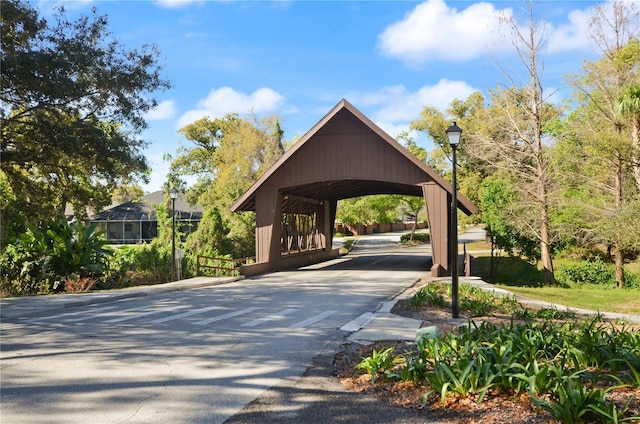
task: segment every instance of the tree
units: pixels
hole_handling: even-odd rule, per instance
[[[633,153],[632,154],[632,165],[634,177],[639,191],[640,189],[640,83],[630,83],[625,89],[620,96],[616,105],[616,112],[621,116],[628,119],[629,124],[631,128],[631,136]],[[640,45],[636,39],[632,44]]]
[[[424,197],[408,196],[397,196],[398,200],[405,205],[414,218],[414,224],[410,234],[409,241],[413,241],[414,235],[418,226],[419,214],[425,207]],[[400,141],[404,140],[406,149],[421,161],[426,163],[428,159],[429,155],[427,150],[417,145],[417,144],[407,133],[403,133],[398,137]]]
[[[545,128],[559,116],[560,110],[552,106],[545,98],[540,70],[544,68],[540,54],[546,41],[544,28],[535,20],[533,2],[530,2],[528,27],[522,30],[512,17],[504,21],[511,28],[512,42],[529,80],[527,85],[519,87],[510,76],[508,87],[494,89],[490,94],[490,106],[485,109],[477,109],[474,118],[476,131],[468,135],[473,147],[468,153],[477,157],[477,161],[490,169],[507,171],[514,180],[519,206],[514,216],[515,220],[512,224],[523,234],[528,234],[539,241],[541,259],[545,284],[555,284],[555,280],[552,256],[552,233],[550,223],[550,197],[552,172],[549,166],[548,150],[545,145],[545,138],[550,136]]]
[[[222,220],[220,224],[213,222],[207,226],[212,232],[226,228],[230,229],[223,235],[231,240],[231,252],[219,252],[223,254],[232,254],[236,257],[251,256],[254,251],[254,239],[255,217],[253,213],[231,214],[230,207],[284,152],[282,139],[283,135],[277,116],[266,117],[259,121],[254,115],[251,120],[241,118],[236,114],[229,114],[222,118],[202,118],[180,129],[180,133],[196,146],[182,149],[179,156],[172,162],[170,179],[178,179],[182,176],[197,176],[197,182],[187,192],[187,199],[192,202],[197,202],[207,211],[217,210]],[[206,238],[219,240],[220,235],[208,234]],[[202,231],[192,237],[204,237]],[[217,216],[214,212],[210,219],[217,220]],[[191,246],[199,245],[195,240]]]
[[[158,104],[150,93],[169,87],[169,83],[160,77],[160,68],[157,62],[158,50],[152,46],[144,46],[139,50],[126,49],[107,31],[108,17],[98,15],[95,8],[91,16],[83,16],[74,22],[68,21],[64,8],[59,8],[52,23],[40,18],[37,11],[24,2],[17,0],[3,1],[0,24],[2,52],[0,65],[2,78],[0,97],[3,106],[0,110],[1,159],[0,167],[19,202],[19,210],[29,210],[29,220],[35,223],[55,218],[63,212],[68,202],[72,204],[77,216],[86,216],[87,205],[95,211],[110,203],[113,187],[146,177],[147,163],[142,151],[146,143],[135,135],[147,126],[143,115]],[[19,218],[5,215],[4,222]]]
[[[520,232],[512,223],[514,222],[513,211],[517,209],[518,199],[513,180],[505,172],[499,172],[485,179],[482,183],[480,193],[480,203],[482,214],[482,219],[486,226],[487,237],[491,244],[490,269],[490,279],[495,279],[500,260],[503,252],[512,255],[517,253],[532,261],[539,259],[539,253],[535,241]]]
[[[384,194],[373,195],[365,196],[339,200],[337,208],[336,219],[341,222],[349,225],[378,223],[379,224],[387,224],[397,222],[401,206],[404,200],[412,196],[403,196]],[[423,202],[421,198],[416,198],[418,199]]]
[[[425,133],[436,146],[427,156],[424,160],[431,168],[446,178],[451,178],[451,148],[446,134],[446,130],[452,121],[457,121],[464,129],[463,137],[475,131],[476,126],[481,125],[481,121],[475,119],[485,108],[485,98],[480,92],[474,92],[466,100],[454,99],[446,111],[450,119],[446,118],[444,113],[433,107],[425,106],[420,117],[410,123],[410,129]],[[477,155],[469,154],[467,143],[461,143],[458,148],[457,164],[458,190],[474,204],[480,205],[480,200],[478,196],[481,180],[488,175],[487,168]],[[463,213],[458,222],[477,222],[479,215],[467,217]]]
[[[117,187],[113,190],[112,197],[112,204],[120,204],[139,201],[144,197],[144,190],[138,185],[122,185]]]
[[[569,76],[569,82],[575,89],[575,98],[580,106],[572,118],[571,129],[580,140],[578,155],[584,159],[580,174],[589,185],[590,198],[595,200],[588,203],[594,217],[590,222],[589,240],[604,243],[612,248],[615,261],[617,286],[624,286],[624,262],[626,252],[637,248],[637,237],[628,237],[637,233],[637,228],[627,226],[634,217],[639,219],[637,205],[640,194],[638,180],[632,175],[639,172],[637,136],[638,110],[635,103],[635,89],[640,80],[640,46],[637,39],[640,34],[640,9],[637,4],[621,1],[613,1],[610,5],[596,7],[591,23],[591,35],[604,54],[598,61],[584,63],[582,74]]]
[[[113,254],[96,223],[86,225],[78,220],[70,225],[62,214],[56,221],[38,226],[29,226],[14,244],[9,245],[0,259],[0,264],[3,270],[0,280],[0,287],[11,294],[41,294],[56,291],[71,290],[80,283],[89,288],[98,281],[104,278],[109,256]]]

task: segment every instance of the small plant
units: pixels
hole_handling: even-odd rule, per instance
[[[570,318],[575,318],[576,316],[575,311],[568,310],[560,310],[554,307],[545,307],[538,310],[535,314],[536,317],[547,320],[560,320]]]
[[[430,237],[429,233],[415,233],[414,232],[412,241],[418,243],[429,243],[430,241]],[[408,243],[411,239],[411,234],[409,233],[405,233],[401,235],[400,241],[403,243]]]
[[[441,285],[433,284],[427,284],[419,289],[417,293],[410,299],[410,304],[413,306],[429,305],[438,306],[444,306],[446,302],[443,293],[443,289]]]
[[[558,322],[554,320],[537,321],[501,326],[487,322],[478,325],[472,320],[465,326],[436,338],[426,339],[416,346],[416,350],[407,352],[401,357],[392,358],[392,348],[378,352],[358,365],[370,373],[374,382],[382,372],[385,378],[410,381],[418,385],[427,385],[429,390],[422,400],[426,403],[433,394],[438,395],[443,405],[447,405],[447,399],[471,397],[480,402],[492,391],[517,395],[528,393],[532,403],[539,408],[546,410],[562,423],[582,423],[591,420],[616,423],[639,419],[628,415],[630,399],[617,404],[606,398],[609,393],[622,387],[640,387],[640,333],[630,329],[603,325],[597,316],[588,322]]]
[[[531,396],[532,402],[548,412],[559,421],[570,424],[588,422],[598,419],[607,422],[622,422],[624,413],[628,410],[630,399],[621,411],[617,411],[615,403],[607,401],[606,395],[615,388],[613,386],[607,389],[599,388],[588,389],[582,382],[580,378],[582,371],[563,377],[557,386],[552,390],[550,399],[539,398],[534,395]]]
[[[390,347],[383,350],[374,350],[371,356],[362,359],[362,360],[356,367],[356,369],[362,369],[371,375],[371,382],[375,384],[379,373],[389,369],[393,366],[394,362],[393,354],[395,351],[395,347]]]
[[[475,317],[488,315],[492,312],[506,310],[512,306],[510,300],[504,300],[505,296],[495,294],[493,292],[481,289],[468,284],[462,284],[459,291],[460,295],[459,302],[460,309],[468,311],[471,315]]]

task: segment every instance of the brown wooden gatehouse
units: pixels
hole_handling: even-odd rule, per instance
[[[433,265],[431,269],[432,276],[450,275],[448,241],[450,226],[449,206],[452,198],[452,185],[417,158],[348,102],[343,99],[294,145],[241,196],[232,207],[232,211],[256,211],[256,263],[241,267],[241,273],[247,276],[284,269],[303,266],[338,257],[338,250],[331,248],[338,200],[354,197],[377,194],[392,194],[424,196],[431,238]],[[476,212],[476,207],[458,192],[458,208],[468,215]]]

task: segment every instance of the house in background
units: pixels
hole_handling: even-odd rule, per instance
[[[157,191],[143,197],[141,201],[124,203],[104,210],[100,213],[89,218],[89,222],[98,222],[101,229],[105,231],[106,240],[112,244],[136,244],[149,242],[158,235],[158,223],[154,205],[166,202],[164,191]],[[185,202],[184,194],[180,193],[175,201],[176,231],[186,236],[196,230],[203,214],[202,206],[196,205],[192,206]],[[169,203],[169,214],[171,214],[171,203]]]

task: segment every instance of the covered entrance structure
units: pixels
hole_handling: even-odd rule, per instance
[[[431,276],[450,275],[448,242],[450,231],[450,205],[452,198],[452,186],[433,170],[417,158],[349,103],[343,99],[274,164],[259,180],[232,205],[232,211],[256,211],[256,263],[241,268],[241,273],[247,276],[284,269],[303,266],[337,257],[339,252],[331,247],[338,200],[354,197],[377,194],[424,196],[430,230],[433,264],[431,268]],[[458,208],[468,215],[476,212],[476,207],[458,192]]]

